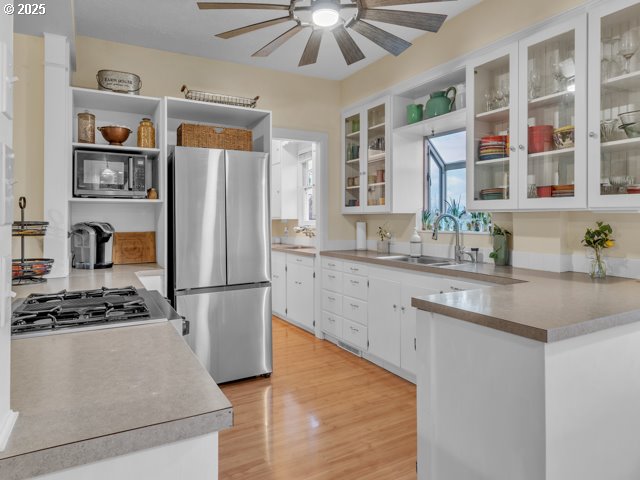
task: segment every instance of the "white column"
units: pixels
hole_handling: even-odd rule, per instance
[[[69,229],[69,199],[71,186],[72,164],[70,143],[71,133],[69,65],[70,57],[68,39],[63,36],[45,33],[44,38],[45,75],[44,112],[45,135],[44,142],[44,220],[50,223],[44,243],[44,257],[54,259],[53,269],[49,277],[63,277],[69,275],[69,242],[67,233]]]
[[[17,417],[17,413],[13,412],[10,407],[10,323],[11,311],[10,307],[11,277],[11,240],[12,202],[5,197],[11,194],[11,187],[13,179],[11,166],[13,161],[11,148],[13,144],[12,100],[13,66],[13,17],[5,14],[0,14],[0,196],[0,281],[0,451],[4,450]],[[4,3],[13,4],[9,1]]]

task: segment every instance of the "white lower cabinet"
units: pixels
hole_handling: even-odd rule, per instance
[[[287,294],[286,269],[286,254],[279,252],[272,252],[272,311],[279,316],[286,316]]]
[[[312,331],[315,325],[314,312],[314,281],[315,277],[314,270],[314,258],[280,252],[272,252],[272,312],[282,318],[306,329]]]
[[[322,331],[329,336],[361,351],[364,357],[409,379],[416,373],[416,325],[417,309],[411,306],[412,298],[456,291],[490,287],[494,285],[481,282],[463,281],[441,275],[412,273],[395,268],[388,268],[338,260],[325,256],[322,260]]]
[[[401,341],[400,307],[401,293],[401,286],[400,282],[388,280],[374,276],[369,276],[369,308],[368,323],[369,345],[368,352],[396,366],[400,366],[401,355],[400,351]]]
[[[440,293],[440,290],[429,288],[408,283],[403,283],[401,287],[401,299],[400,340],[400,367],[404,370],[416,374],[417,360],[416,351],[417,347],[416,332],[416,317],[418,310],[410,305],[412,297],[420,297]]]

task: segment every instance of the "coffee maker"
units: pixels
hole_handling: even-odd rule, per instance
[[[111,268],[113,265],[112,259],[113,247],[113,235],[115,231],[111,224],[104,222],[84,222],[73,225],[71,233],[72,255],[72,267],[80,269],[96,269]]]

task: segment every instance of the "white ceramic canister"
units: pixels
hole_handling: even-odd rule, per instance
[[[367,250],[367,245],[366,222],[356,222],[356,250]]]

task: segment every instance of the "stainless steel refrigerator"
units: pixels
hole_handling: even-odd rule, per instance
[[[168,292],[178,312],[190,321],[190,332],[184,338],[217,383],[226,382],[261,375],[269,375],[272,371],[272,355],[270,257],[271,227],[269,201],[269,154],[262,153],[179,147],[175,147],[169,158],[169,232]]]

